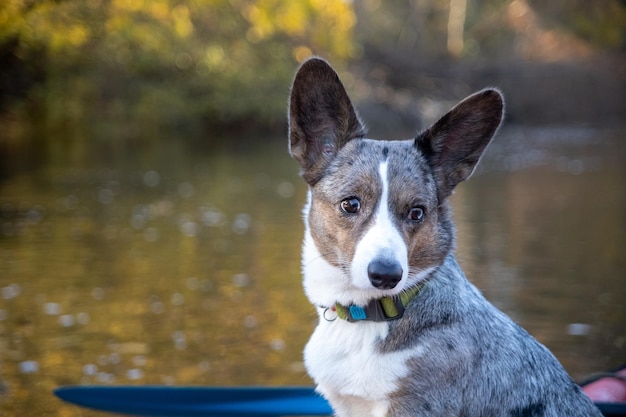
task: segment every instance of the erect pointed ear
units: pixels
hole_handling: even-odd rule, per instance
[[[466,98],[458,104],[432,126],[416,138],[415,145],[426,157],[435,174],[438,185],[440,202],[449,196],[456,185],[470,176],[484,151],[497,130],[502,120],[504,112],[504,102],[503,97],[499,91],[494,89],[485,89]]]
[[[319,58],[312,58],[303,63],[296,75],[291,90],[289,108],[289,149],[292,156],[299,162],[303,178],[311,185],[317,182],[321,177],[324,170],[340,149],[350,140],[365,135],[365,130],[359,119],[343,86],[336,73],[329,64]]]

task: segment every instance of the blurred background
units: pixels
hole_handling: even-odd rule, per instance
[[[373,137],[387,139],[411,138],[472,91],[497,85],[507,98],[507,120],[472,179],[459,187],[453,199],[458,232],[458,257],[469,278],[498,306],[549,347],[576,379],[626,363],[626,136],[626,4],[619,0],[388,0],[306,0],[302,1],[258,0],[0,0],[0,414],[12,416],[95,416],[100,414],[61,404],[50,392],[63,384],[310,385],[300,354],[316,322],[315,312],[302,294],[300,274],[301,209],[307,190],[286,150],[286,106],[290,83],[298,64],[313,54],[328,59],[340,75]]]

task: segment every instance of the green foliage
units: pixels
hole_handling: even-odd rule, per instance
[[[296,63],[316,52],[340,61],[349,58],[353,52],[352,34],[355,18],[350,5],[340,0],[311,0],[292,2],[276,0],[121,0],[3,1],[7,4],[0,7],[0,46],[18,38],[15,54],[32,59],[33,51],[45,50],[46,85],[34,92],[36,101],[45,101],[47,123],[52,127],[82,122],[90,125],[114,122],[122,130],[114,134],[131,134],[138,129],[185,128],[219,124],[265,123],[283,116],[288,88]]]
[[[297,63],[314,53],[329,58],[338,67],[365,52],[365,59],[377,60],[381,51],[401,61],[432,63],[452,55],[459,59],[494,60],[530,59],[552,61],[591,56],[590,50],[623,53],[626,18],[626,6],[618,0],[486,0],[478,2],[462,0],[153,0],[0,0],[0,110],[5,111],[12,97],[29,93],[20,107],[11,101],[10,115],[0,119],[22,120],[26,114],[28,122],[15,125],[77,132],[86,128],[104,138],[159,135],[164,128],[182,131],[221,126],[245,129],[283,122],[289,85]],[[0,132],[11,130],[0,124]]]

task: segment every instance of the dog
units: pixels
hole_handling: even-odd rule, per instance
[[[304,290],[311,303],[317,307],[319,322],[304,350],[304,363],[319,393],[327,399],[338,417],[462,416],[467,417],[542,417],[602,416],[598,410],[546,348],[486,300],[466,278],[454,258],[454,229],[448,199],[456,185],[468,178],[503,120],[504,100],[498,89],[485,89],[466,98],[425,131],[410,140],[390,141],[366,139],[366,132],[338,75],[325,60],[315,57],[304,62],[295,75],[289,98],[289,151],[299,164],[302,177],[309,187],[304,212],[305,230],[302,265]]]

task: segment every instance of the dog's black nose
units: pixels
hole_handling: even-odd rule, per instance
[[[374,260],[368,264],[368,274],[370,281],[374,287],[381,289],[390,289],[395,287],[401,280],[403,271],[399,263],[393,261],[379,260]]]

